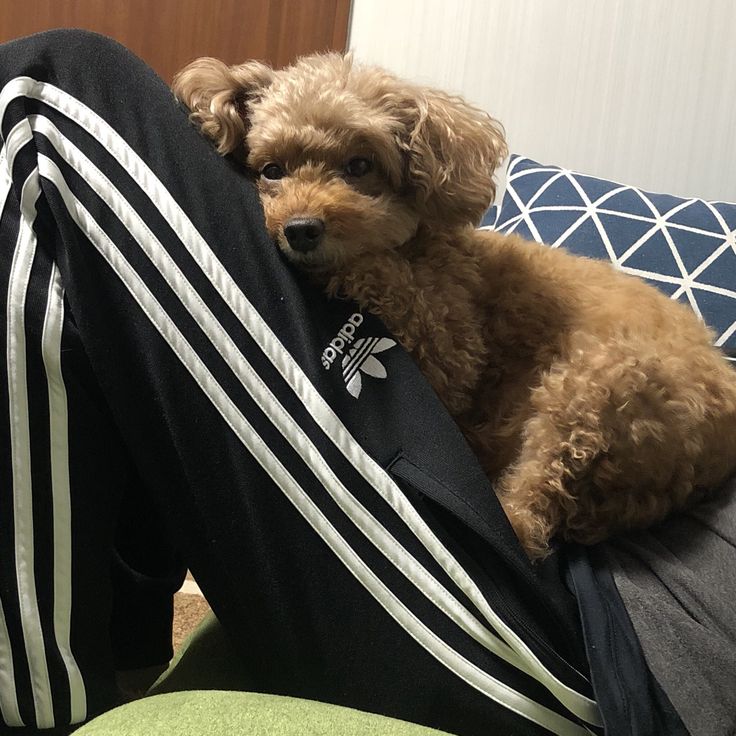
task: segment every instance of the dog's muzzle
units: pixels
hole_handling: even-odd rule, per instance
[[[298,252],[305,253],[312,251],[321,243],[325,230],[325,226],[322,220],[315,218],[291,218],[284,226],[284,234],[291,248]]]

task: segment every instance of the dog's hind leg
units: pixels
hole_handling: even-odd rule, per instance
[[[549,553],[549,542],[560,530],[565,528],[571,515],[575,514],[577,505],[576,488],[571,486],[607,448],[606,441],[593,416],[589,426],[562,426],[554,412],[537,412],[526,422],[521,450],[517,459],[501,477],[496,487],[500,501],[521,544],[531,558],[541,558]]]
[[[680,364],[688,359],[670,356],[660,357],[655,349],[618,338],[605,343],[589,340],[570,353],[570,360],[554,364],[531,394],[533,413],[525,424],[519,456],[498,482],[499,498],[520,541],[531,557],[542,557],[549,552],[549,541],[555,534],[589,545],[624,530],[645,527],[660,520],[670,511],[683,506],[694,489],[697,464],[701,463],[711,422],[705,405],[705,391],[684,380]]]

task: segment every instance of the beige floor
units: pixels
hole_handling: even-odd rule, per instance
[[[189,573],[182,590],[175,595],[174,600],[173,644],[175,652],[187,636],[191,633],[210,610],[209,606]]]

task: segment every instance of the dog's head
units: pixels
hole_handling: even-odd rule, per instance
[[[422,223],[439,230],[478,223],[494,195],[493,171],[507,153],[501,126],[482,111],[442,92],[409,84],[379,69],[356,65],[350,57],[328,54],[302,58],[292,66],[277,72],[255,61],[231,68],[214,59],[199,59],[182,71],[173,82],[176,96],[189,107],[202,132],[214,140],[221,154],[241,151],[258,180],[268,229],[285,253],[298,265],[316,270],[331,270],[364,253],[396,248],[411,240]]]

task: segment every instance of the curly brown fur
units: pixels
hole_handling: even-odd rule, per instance
[[[690,501],[698,490],[715,488],[736,466],[736,375],[711,344],[711,336],[690,311],[634,277],[623,275],[608,265],[510,237],[473,229],[493,198],[492,172],[507,152],[501,127],[484,113],[445,93],[410,85],[381,70],[357,65],[348,57],[332,54],[307,57],[279,72],[254,62],[230,68],[212,59],[199,60],[178,75],[174,90],[222,153],[243,150],[247,166],[258,173],[267,226],[284,253],[330,293],[348,296],[381,318],[413,356],[465,434],[495,485],[511,524],[531,558],[544,556],[553,535],[592,544],[620,531],[651,525]],[[318,221],[319,228],[308,231],[301,225]]]

